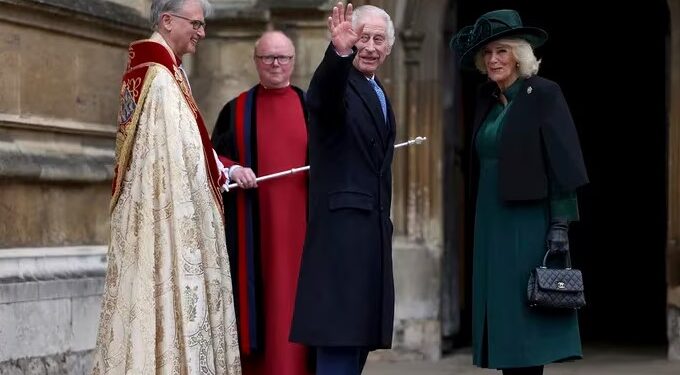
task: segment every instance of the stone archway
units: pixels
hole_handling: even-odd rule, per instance
[[[667,324],[669,358],[680,359],[680,167],[680,44],[680,1],[652,2],[645,4],[643,11],[619,7],[615,9],[591,10],[582,22],[587,26],[600,25],[603,29],[591,32],[596,33],[613,29],[614,19],[638,18],[647,26],[637,29],[647,41],[643,52],[629,46],[636,53],[632,59],[636,76],[644,77],[645,84],[637,86],[628,84],[608,85],[606,79],[598,81],[595,77],[632,74],[617,70],[592,72],[608,65],[597,52],[613,50],[622,37],[612,32],[604,34],[600,40],[614,40],[615,44],[582,43],[585,32],[578,33],[577,28],[558,18],[569,18],[572,13],[564,11],[559,17],[534,2],[516,1],[509,3],[489,1],[478,2],[457,1],[458,18],[465,17],[465,22],[471,22],[482,12],[499,6],[516,7],[534,21],[556,22],[548,27],[557,32],[554,36],[562,50],[579,51],[573,57],[554,49],[549,51],[542,73],[562,84],[573,111],[582,121],[588,110],[582,97],[598,100],[593,93],[600,91],[605,97],[623,91],[641,92],[626,100],[629,105],[622,110],[630,112],[629,118],[623,118],[625,125],[617,122],[615,127],[630,134],[612,141],[625,143],[628,150],[619,160],[626,164],[632,155],[647,166],[637,181],[615,179],[625,168],[604,161],[602,157],[591,158],[592,165],[591,178],[600,191],[587,193],[584,201],[590,199],[587,215],[592,214],[590,223],[575,227],[576,245],[587,249],[588,236],[603,236],[597,232],[603,229],[613,234],[615,226],[608,223],[604,203],[615,212],[628,201],[603,203],[602,199],[617,180],[623,189],[630,189],[629,199],[645,202],[633,204],[634,209],[627,215],[615,214],[615,220],[626,221],[618,230],[633,240],[626,252],[610,255],[624,258],[622,263],[626,269],[636,270],[649,288],[646,295],[653,294],[653,298],[647,297],[637,300],[641,310],[655,310],[644,318],[654,331],[647,339],[656,343],[662,342],[666,332],[662,328]],[[585,333],[611,314],[605,305],[616,306],[622,299],[623,295],[609,292],[601,273],[609,264],[605,258],[582,257],[581,261],[601,280],[591,285],[594,309],[601,309],[598,317],[585,317],[591,322]],[[602,142],[606,137],[602,130],[593,130],[592,125],[605,125],[601,121],[596,124],[586,122],[590,128],[581,130],[591,154],[611,152],[613,144],[622,153],[621,144]],[[616,322],[617,317],[604,324],[608,328],[595,327],[601,330],[600,338],[609,338],[613,344],[630,335],[628,326]],[[594,78],[588,82],[574,80],[578,71]],[[596,246],[588,251],[607,251],[605,246]],[[595,244],[606,244],[606,239],[600,238]],[[663,321],[664,303],[667,320]],[[603,167],[610,169],[605,173],[601,172]],[[582,13],[578,8],[572,12]],[[632,193],[636,188],[639,195]],[[648,210],[645,205],[654,206]]]

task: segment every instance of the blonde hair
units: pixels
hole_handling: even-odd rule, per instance
[[[518,73],[520,77],[527,78],[537,74],[541,61],[537,59],[530,44],[526,40],[519,38],[513,38],[511,39],[501,39],[496,42],[509,46],[512,54],[518,65]],[[482,48],[475,54],[475,66],[482,74],[487,74],[486,66],[484,60],[484,48]]]

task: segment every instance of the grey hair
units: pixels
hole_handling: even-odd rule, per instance
[[[370,14],[382,17],[385,21],[386,25],[386,37],[390,50],[394,44],[395,40],[395,30],[394,25],[388,13],[382,9],[378,7],[371,5],[363,5],[356,8],[353,12],[352,21],[352,26],[355,30],[359,25],[360,20],[365,16]]]
[[[181,10],[185,2],[190,0],[153,0],[151,5],[150,14],[150,20],[153,30],[157,29],[161,14],[167,12],[175,13]],[[208,18],[207,17],[212,14],[212,6],[208,0],[195,0],[200,2],[204,13],[204,17]]]
[[[498,40],[498,42],[509,46],[512,53],[518,64],[518,72],[520,77],[527,78],[537,74],[538,72],[541,61],[536,58],[532,47],[526,40],[519,38],[513,38],[511,39],[504,39]],[[482,74],[487,74],[486,67],[484,61],[484,47],[477,52],[475,59],[475,66]]]

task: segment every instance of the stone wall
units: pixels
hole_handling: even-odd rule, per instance
[[[94,346],[98,323],[106,261],[105,262],[106,246],[81,246],[80,247],[3,249],[0,253],[0,314],[3,318],[0,322],[0,374],[85,374],[90,372],[89,352]]]
[[[668,357],[670,360],[679,361],[680,359],[680,308],[669,306],[667,316],[667,331],[669,339],[668,353]]]
[[[29,358],[23,358],[15,360],[11,360],[4,363],[0,363],[0,374],[15,375],[90,375],[92,366],[92,354],[90,350],[86,352],[71,352],[48,356]]]
[[[0,61],[4,62],[0,75],[0,164],[0,212],[12,219],[0,222],[0,248],[16,246],[61,246],[69,244],[105,244],[108,221],[106,205],[110,192],[120,75],[124,66],[128,41],[148,34],[143,18],[126,8],[99,1],[65,1],[61,0],[17,1],[0,0]]]
[[[128,42],[150,35],[146,20],[134,10],[121,5],[99,0],[0,0],[0,88],[0,182],[0,343],[0,374],[86,374],[90,373],[89,352],[94,346],[100,308],[109,220],[108,215],[121,73],[125,64]]]
[[[148,17],[151,0],[109,0],[109,2],[119,4],[126,7],[130,8],[136,11],[141,15]]]

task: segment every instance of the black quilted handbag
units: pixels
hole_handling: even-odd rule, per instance
[[[528,302],[531,307],[554,309],[578,309],[585,306],[585,302],[583,280],[581,271],[576,269],[571,269],[571,263],[569,252],[557,253],[549,249],[544,256],[542,266],[538,267],[531,271],[527,287]],[[564,256],[566,268],[547,268],[546,263],[548,258],[551,254]]]

